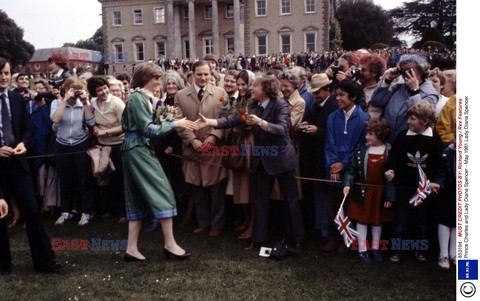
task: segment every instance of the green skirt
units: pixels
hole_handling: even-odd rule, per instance
[[[160,219],[172,217],[177,215],[176,202],[172,188],[158,160],[147,146],[138,146],[122,152],[122,161],[124,172],[124,185],[126,209],[126,216],[128,220],[137,220],[148,216],[152,216],[156,219]]]

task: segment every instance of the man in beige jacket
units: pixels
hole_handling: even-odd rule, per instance
[[[202,149],[215,146],[223,137],[225,131],[206,127],[197,131],[179,130],[183,146],[183,156],[186,158],[183,163],[183,170],[186,182],[193,185],[193,195],[197,212],[198,228],[193,231],[198,234],[205,232],[207,228],[211,228],[209,235],[213,237],[220,235],[225,225],[225,194],[227,173],[225,168],[219,166],[222,162],[222,157],[202,156]],[[208,84],[211,72],[208,62],[204,60],[199,60],[193,64],[192,69],[194,76],[194,84],[178,92],[175,97],[175,104],[183,116],[192,121],[198,119],[200,113],[208,118],[216,118],[224,102],[228,102],[228,94],[221,88]]]

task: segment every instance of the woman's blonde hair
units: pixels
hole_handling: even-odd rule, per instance
[[[160,67],[157,65],[153,63],[149,62],[144,62],[146,63],[141,63],[140,65],[136,66],[131,83],[131,85],[132,89],[139,88],[143,88],[150,80],[154,78],[158,78],[162,77],[163,73]]]
[[[66,92],[70,89],[72,88],[76,90],[84,90],[85,88],[82,82],[78,78],[74,77],[69,77],[63,84],[60,93],[61,91],[61,96],[64,97]]]
[[[444,77],[445,75],[446,81],[447,81],[452,83],[455,88],[454,88],[456,93],[456,70],[454,69],[450,69],[448,70],[444,70],[443,73]]]

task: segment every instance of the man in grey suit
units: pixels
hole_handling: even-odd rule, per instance
[[[286,225],[291,235],[290,240],[299,248],[305,239],[305,232],[299,200],[297,183],[295,178],[298,164],[292,142],[289,135],[290,120],[290,110],[287,103],[277,98],[278,88],[278,81],[272,77],[257,77],[252,85],[252,97],[255,101],[250,109],[251,114],[247,117],[246,124],[252,126],[255,145],[252,150],[251,169],[254,173],[255,191],[256,200],[255,223],[252,240],[244,249],[249,250],[257,247],[267,239],[268,229],[269,197],[276,177],[279,182],[281,191],[288,206]],[[241,123],[238,115],[232,115],[225,118],[209,119],[200,114],[201,119],[197,121],[200,127],[211,126],[218,128],[229,128],[237,126]]]

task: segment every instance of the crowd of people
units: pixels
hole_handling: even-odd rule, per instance
[[[38,204],[45,211],[59,212],[54,225],[61,226],[72,220],[78,220],[78,226],[86,226],[97,218],[116,215],[119,223],[129,222],[126,261],[148,260],[138,250],[137,241],[143,220],[148,219],[148,232],[161,226],[165,240],[164,251],[168,258],[185,259],[192,254],[175,243],[172,218],[177,215],[177,203],[183,203],[181,225],[195,225],[194,234],[217,237],[232,225],[246,243],[243,250],[259,249],[276,229],[298,255],[308,239],[320,239],[323,252],[345,252],[347,248],[334,222],[341,206],[356,226],[359,260],[365,264],[383,260],[380,239],[432,240],[431,227],[437,228],[439,248],[438,265],[447,270],[455,261],[455,141],[456,77],[453,52],[436,52],[426,56],[419,51],[402,49],[393,62],[390,48],[389,55],[367,50],[354,52],[336,51],[324,54],[286,54],[235,60],[209,55],[190,64],[183,60],[142,63],[136,66],[132,77],[123,73],[116,76],[94,76],[88,72],[72,76],[65,65],[50,60],[51,80],[35,79],[32,86],[28,74],[17,73],[10,84],[10,64],[0,58],[1,121],[0,126],[0,198],[8,201],[12,214],[8,227],[26,225],[31,247],[44,256],[33,260],[39,270],[59,268],[52,252],[44,250],[49,244],[40,222]],[[261,151],[238,155],[206,156],[206,152],[224,145],[242,148],[254,146]],[[10,186],[9,175],[18,174],[22,168],[23,187]],[[0,250],[0,271],[10,271],[9,260]],[[390,262],[399,262],[407,252],[390,250]],[[426,261],[425,250],[414,250],[414,258],[420,262]],[[423,174],[429,184],[419,197],[418,186]],[[22,121],[23,138],[13,116],[18,110]],[[12,103],[21,97],[23,109],[14,109]],[[6,233],[7,221],[0,219],[0,232]],[[235,214],[228,214],[227,205],[233,201]],[[382,232],[382,225],[390,225],[391,233]],[[448,60],[449,64],[431,64],[442,59]],[[278,151],[269,153],[262,151],[272,147]],[[7,205],[0,201],[1,213]],[[367,240],[370,227],[371,243]]]

